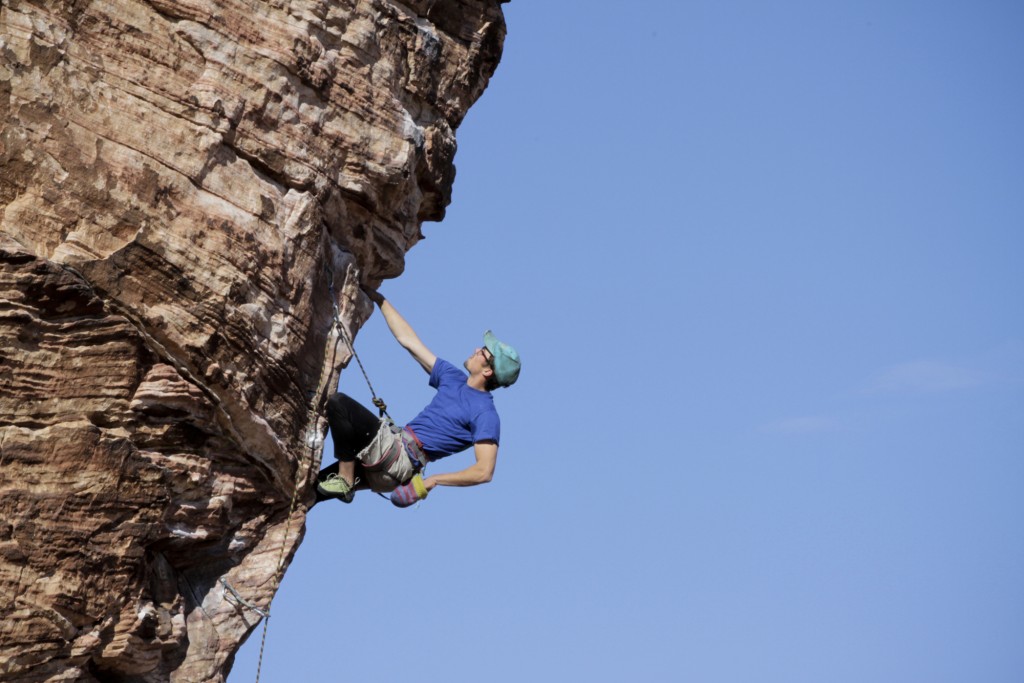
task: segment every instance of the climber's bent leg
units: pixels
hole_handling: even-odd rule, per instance
[[[353,399],[342,393],[336,393],[329,398],[327,405],[327,417],[338,462],[322,470],[317,478],[321,482],[326,482],[330,478],[339,477],[349,486],[355,485],[355,456],[370,443],[376,434],[380,424],[379,419],[373,413]],[[334,480],[326,489],[322,483],[318,487],[317,501],[330,497],[340,497],[347,502],[351,499],[351,494],[343,497],[325,495],[325,492],[337,493],[333,490],[341,483]]]
[[[357,454],[369,444],[378,431],[380,420],[368,409],[350,397],[342,393],[335,393],[329,399],[327,405],[327,417],[335,450],[335,456],[340,462],[352,462]]]

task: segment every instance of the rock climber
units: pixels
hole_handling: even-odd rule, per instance
[[[491,391],[509,386],[517,380],[521,367],[519,355],[512,347],[500,341],[489,331],[485,333],[483,343],[463,363],[465,372],[431,352],[388,300],[375,290],[367,290],[366,294],[377,304],[393,336],[430,375],[429,384],[438,391],[429,404],[403,428],[395,425],[388,419],[379,419],[368,409],[343,393],[335,393],[327,402],[327,416],[338,462],[321,471],[318,476],[317,501],[334,498],[351,503],[357,488],[391,493],[390,499],[397,507],[406,507],[424,498],[437,486],[472,486],[489,482],[494,474],[500,437],[500,422]],[[426,464],[471,447],[476,463],[460,471],[423,477],[421,473]]]

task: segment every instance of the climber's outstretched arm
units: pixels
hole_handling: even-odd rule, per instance
[[[498,445],[493,441],[488,440],[478,442],[474,444],[475,463],[466,469],[452,473],[432,475],[423,480],[428,492],[436,486],[472,486],[491,482],[495,469],[498,449]]]
[[[432,372],[437,357],[426,347],[409,324],[388,301],[379,292],[372,290],[364,290],[367,295],[378,305],[390,330],[400,345],[404,347],[428,373]]]

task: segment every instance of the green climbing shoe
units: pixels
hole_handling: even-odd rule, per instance
[[[354,487],[342,477],[333,473],[327,476],[324,480],[318,482],[317,489],[320,494],[326,498],[336,498],[345,503],[349,503],[353,500],[355,492]]]

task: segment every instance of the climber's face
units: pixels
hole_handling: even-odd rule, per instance
[[[480,373],[487,369],[491,369],[491,353],[485,348],[477,348],[474,352],[464,363],[464,367],[471,375]]]

